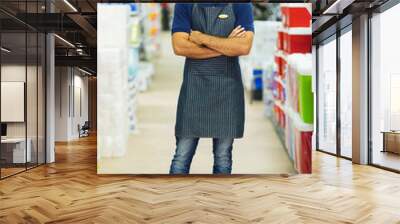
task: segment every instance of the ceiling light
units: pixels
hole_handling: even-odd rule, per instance
[[[2,52],[3,51],[7,53],[10,53],[12,51],[6,48],[2,47],[0,48]]]
[[[79,70],[84,73],[90,76],[94,75],[93,74],[85,70],[78,67],[78,71]]]
[[[84,55],[84,53],[83,49],[79,48],[77,48],[76,51],[78,55]]]
[[[58,38],[58,39],[62,41],[66,44],[73,48],[75,48],[75,45],[74,45],[70,42],[60,36],[56,34],[53,35]]]
[[[78,12],[78,10],[67,0],[63,0],[65,4],[67,4],[74,12]]]

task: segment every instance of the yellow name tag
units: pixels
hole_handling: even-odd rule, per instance
[[[223,19],[227,19],[229,16],[226,14],[220,14],[218,17],[218,18]]]

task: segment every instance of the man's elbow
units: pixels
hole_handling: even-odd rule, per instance
[[[242,54],[243,52],[243,56],[249,55],[251,51],[251,46],[247,47],[244,47]]]
[[[182,48],[178,46],[173,46],[173,50],[175,55],[179,56],[183,56],[184,53]]]
[[[251,46],[242,46],[239,48],[238,49],[239,56],[245,56],[250,54],[251,50]]]
[[[185,46],[182,44],[176,41],[173,41],[172,44],[173,50],[175,55],[180,56],[185,56],[186,52]]]

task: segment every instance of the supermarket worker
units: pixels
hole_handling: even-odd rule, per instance
[[[212,138],[214,159],[213,174],[230,174],[232,169],[232,147],[234,139],[243,137],[245,112],[244,97],[244,92],[238,56],[249,54],[252,44],[254,29],[251,3],[183,3],[175,5],[174,17],[172,29],[172,41],[175,54],[186,57],[183,82],[181,88],[178,104],[175,130],[176,140],[176,151],[170,169],[170,174],[189,174],[190,166],[200,138]]]

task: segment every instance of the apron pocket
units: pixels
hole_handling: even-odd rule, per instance
[[[227,64],[227,58],[225,57],[218,57],[214,58],[201,60],[190,60],[189,73],[190,74],[198,76],[226,76],[228,71]]]

